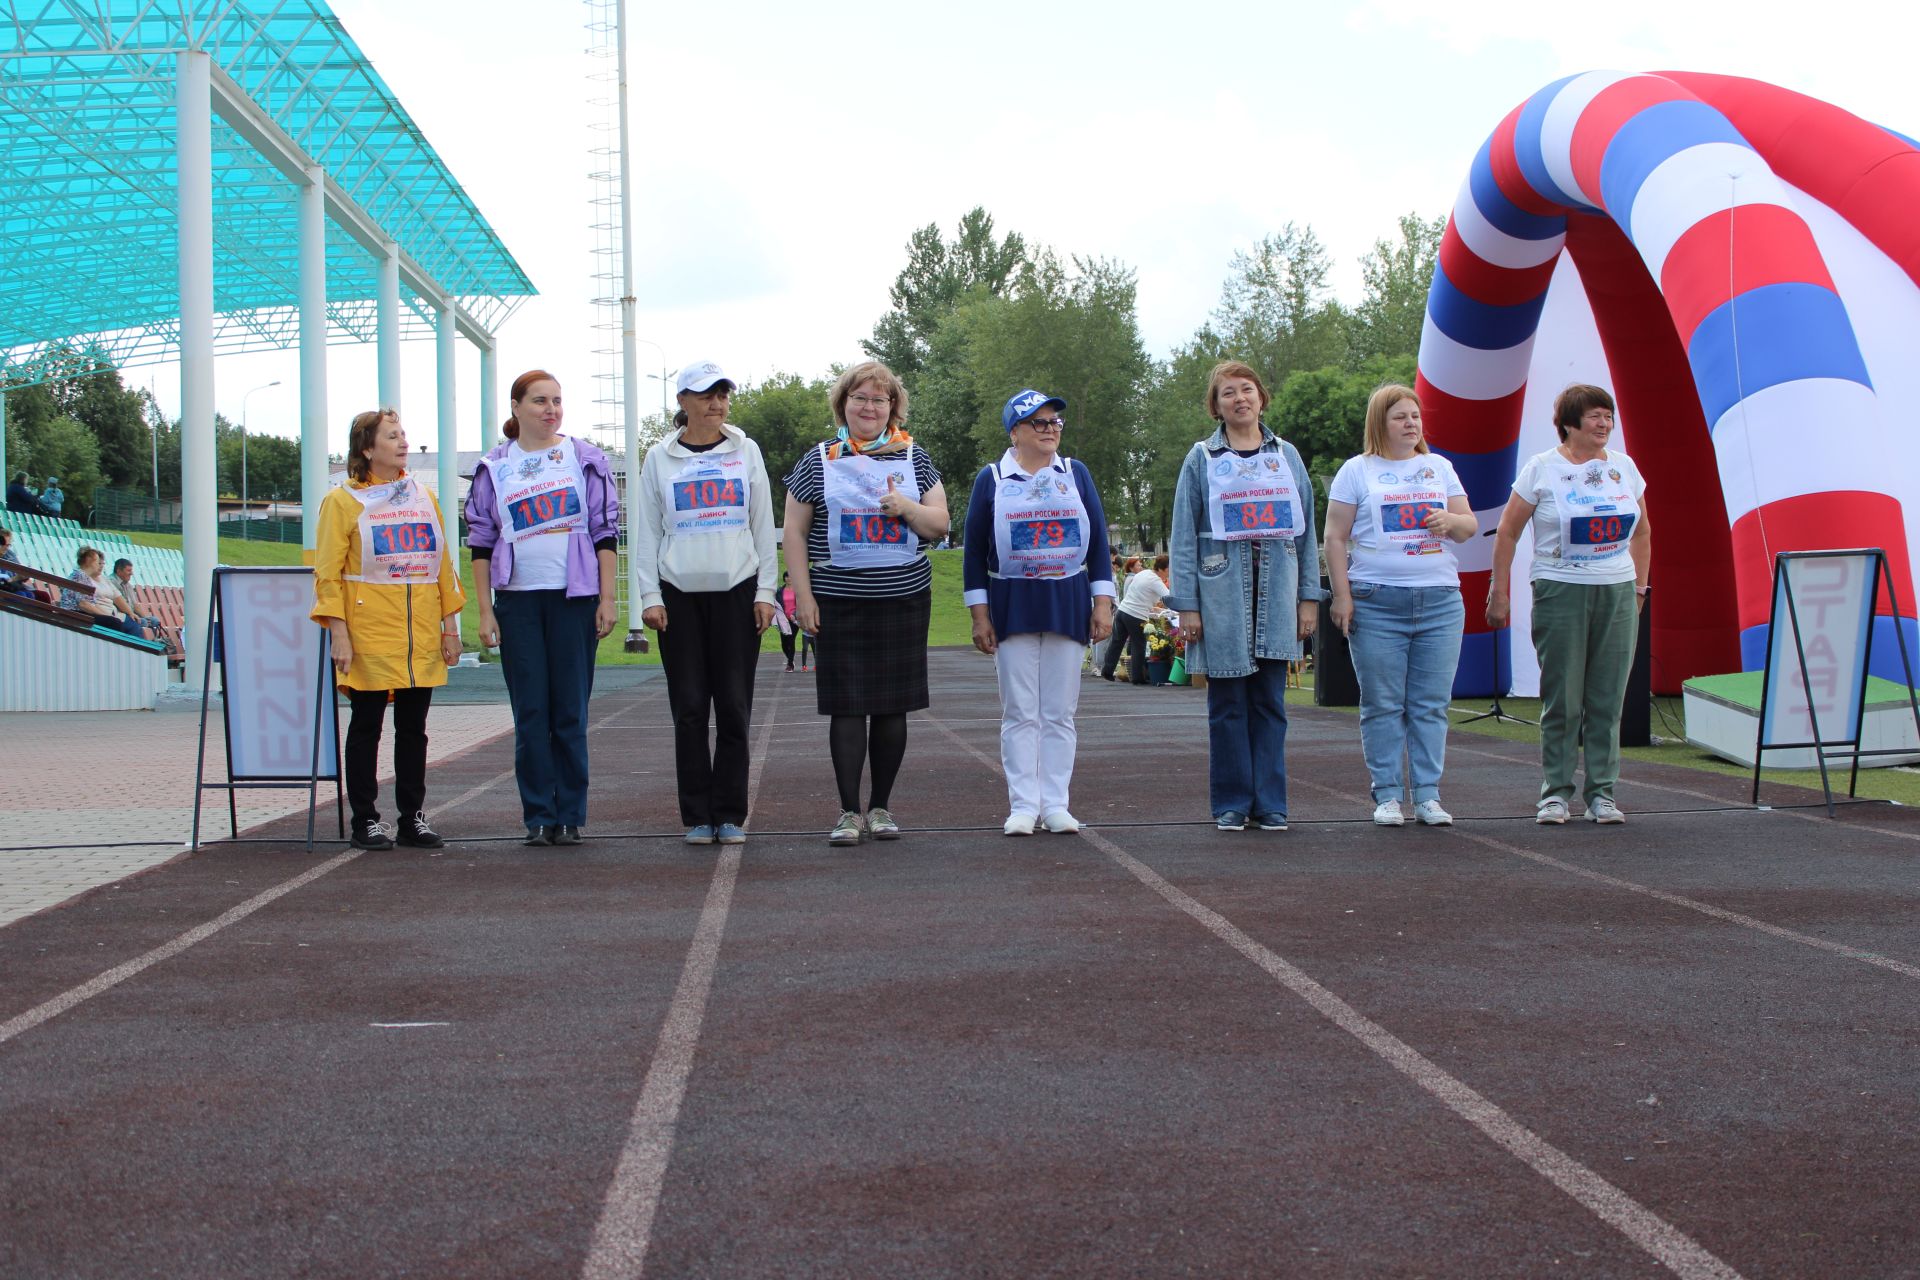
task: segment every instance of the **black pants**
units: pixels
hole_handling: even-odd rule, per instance
[[[790,625],[788,630],[781,632],[779,637],[787,668],[792,669],[794,665],[795,649],[795,629],[789,620]]]
[[[1101,675],[1110,680],[1117,667],[1122,644],[1125,644],[1129,660],[1130,682],[1137,685],[1147,684],[1146,634],[1144,621],[1122,611],[1116,611],[1114,616],[1115,632],[1108,644],[1102,666]]]
[[[351,714],[344,746],[345,786],[353,820],[356,825],[378,821],[377,796],[378,756],[389,692],[349,690]],[[402,818],[423,810],[428,743],[426,724],[433,688],[412,688],[393,691],[397,812]]]
[[[658,634],[674,726],[675,755],[682,823],[686,826],[731,824],[744,825],[747,816],[749,756],[748,733],[760,640],[754,618],[755,579],[750,578],[723,592],[682,592],[669,583],[660,584],[669,626]],[[709,715],[717,728],[713,746],[709,751]]]

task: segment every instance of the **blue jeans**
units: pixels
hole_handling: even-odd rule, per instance
[[[1208,677],[1207,685],[1209,725],[1209,788],[1213,816],[1234,812],[1256,818],[1287,818],[1287,783],[1284,752],[1288,723],[1284,697],[1289,663],[1283,660],[1260,659],[1252,675],[1235,678]]]
[[[500,630],[500,655],[515,725],[515,767],[525,826],[584,825],[587,817],[588,765],[587,716],[596,656],[595,597],[568,598],[563,590],[496,591],[495,614]]]
[[[1464,605],[1456,586],[1402,587],[1353,581],[1354,611],[1349,642],[1361,694],[1360,725],[1363,749],[1375,803],[1403,798],[1403,755],[1411,778],[1413,803],[1438,799],[1448,725],[1446,714],[1458,664],[1464,625]]]

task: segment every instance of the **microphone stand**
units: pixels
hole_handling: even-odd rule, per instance
[[[1498,672],[1498,654],[1502,637],[1507,635],[1510,648],[1511,618],[1507,626],[1487,633],[1492,641],[1489,647],[1489,686],[1492,692],[1489,708],[1485,711],[1467,715],[1457,724],[1464,725],[1492,718],[1497,723],[1503,722],[1537,727],[1537,722],[1508,714],[1504,709],[1500,700]],[[1494,529],[1485,532],[1482,536],[1493,537],[1498,530]],[[1449,711],[1459,715],[1463,709],[1449,707]]]

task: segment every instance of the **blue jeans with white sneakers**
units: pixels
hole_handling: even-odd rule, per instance
[[[1349,643],[1361,694],[1360,730],[1374,803],[1403,799],[1403,760],[1411,779],[1413,803],[1438,799],[1448,725],[1446,711],[1456,673],[1464,625],[1464,605],[1458,586],[1401,587],[1353,581],[1350,585],[1354,606]]]

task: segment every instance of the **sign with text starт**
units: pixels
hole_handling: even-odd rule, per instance
[[[316,702],[325,695],[319,686],[322,630],[308,618],[313,602],[313,571],[300,568],[283,571],[222,572],[218,575],[221,654],[225,716],[232,778],[308,780],[312,768]],[[319,778],[335,774],[334,715],[320,715]]]
[[[1873,551],[1856,554],[1781,559],[1776,580],[1766,677],[1768,697],[1760,739],[1761,745],[1846,741],[1853,738],[1859,720],[1879,558]]]

